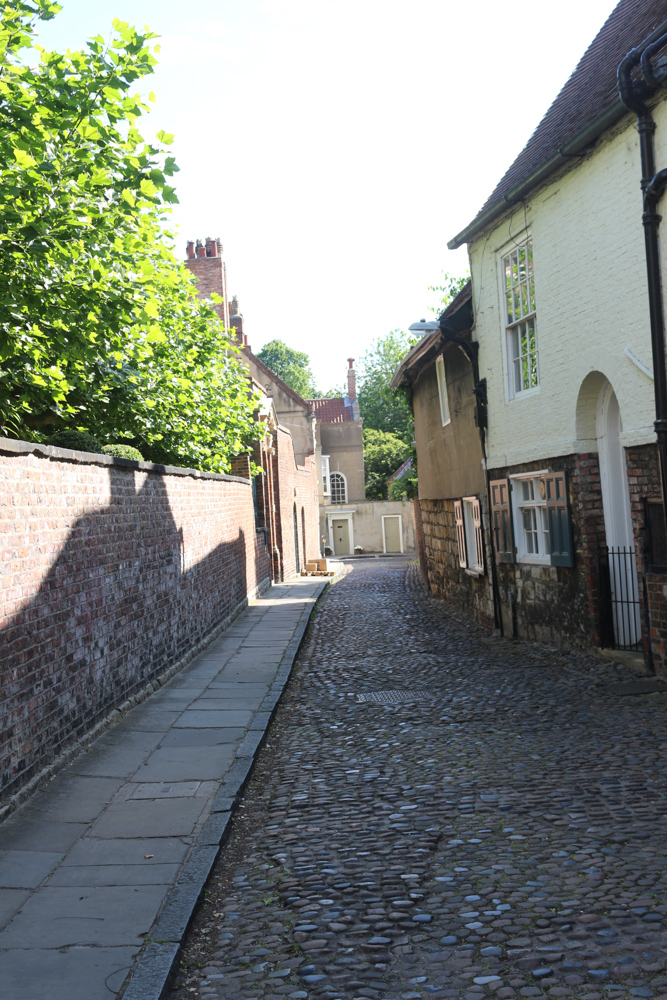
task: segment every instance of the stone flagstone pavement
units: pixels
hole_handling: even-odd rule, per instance
[[[110,1000],[125,988],[145,941],[152,941],[126,996],[153,996],[155,984],[165,977],[229,822],[230,814],[292,667],[293,659],[315,603],[325,584],[318,580],[300,578],[272,588],[240,615],[210,646],[177,675],[105,733],[0,826],[0,999],[5,1000]]]
[[[358,560],[348,576],[328,592],[306,638],[289,685],[233,823],[233,833],[212,872],[205,901],[189,937],[169,999],[280,1000],[457,1000],[567,998],[582,1000],[667,999],[667,696],[651,684],[637,683],[625,668],[582,654],[495,639],[420,590],[414,569],[401,560]]]

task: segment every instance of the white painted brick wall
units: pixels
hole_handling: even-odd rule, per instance
[[[614,133],[602,139],[594,151],[527,199],[526,205],[515,205],[504,219],[469,245],[476,318],[475,336],[480,341],[480,375],[487,378],[489,401],[489,465],[496,468],[590,449],[590,443],[578,440],[576,423],[577,403],[582,382],[590,372],[599,371],[610,380],[618,397],[623,423],[623,443],[627,446],[654,442],[653,382],[633,364],[624,352],[627,346],[650,370],[652,366],[643,235],[639,151],[634,115]],[[498,272],[499,250],[526,230],[526,222],[533,236],[540,380],[539,393],[507,399],[503,319]],[[667,166],[667,100],[655,108],[657,168]],[[661,229],[662,246],[667,238],[667,219]]]

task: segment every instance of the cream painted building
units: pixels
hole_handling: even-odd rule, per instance
[[[655,569],[667,560],[660,529],[663,524],[656,444],[652,349],[642,217],[641,168],[637,116],[622,103],[616,83],[618,66],[629,51],[667,30],[666,10],[660,0],[621,0],[523,149],[474,220],[448,246],[468,245],[472,285],[473,339],[478,346],[479,390],[485,387],[488,406],[483,517],[492,563],[487,583],[504,634],[582,646],[610,645],[652,658],[667,669],[663,637],[646,627],[649,616],[663,613],[644,596],[663,594],[663,579]],[[667,167],[667,100],[650,73],[642,80],[638,58],[631,79],[635,96],[647,101],[655,126],[655,168]],[[653,51],[653,72],[663,78],[667,36]],[[459,562],[465,567],[464,528],[459,533]],[[442,353],[443,385],[449,383],[447,354]],[[454,497],[455,510],[466,503]]]

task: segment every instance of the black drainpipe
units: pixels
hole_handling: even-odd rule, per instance
[[[471,364],[474,384],[473,391],[477,400],[476,413],[484,466],[491,547],[491,569],[492,594],[494,613],[494,626],[504,635],[502,615],[500,608],[500,597],[497,576],[495,543],[492,514],[490,484],[486,452],[487,406],[487,392],[486,379],[480,379],[478,360],[479,345],[477,341],[468,341],[460,337],[459,332],[441,321],[439,329],[443,340],[456,345],[463,353]]]
[[[637,116],[637,127],[640,140],[643,204],[642,220],[644,228],[654,381],[655,408],[656,416],[654,424],[657,440],[663,514],[667,534],[667,372],[665,342],[665,326],[660,266],[658,230],[661,218],[656,208],[667,187],[667,170],[655,171],[654,137],[656,126],[645,99],[660,83],[655,76],[651,62],[653,55],[667,43],[667,20],[626,55],[618,67],[617,76],[618,90],[622,103]],[[632,72],[637,66],[641,67],[645,83],[639,85],[632,80]]]

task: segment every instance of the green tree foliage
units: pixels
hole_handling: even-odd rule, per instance
[[[412,500],[418,496],[418,482],[416,465],[413,460],[413,465],[409,472],[399,479],[392,482],[389,488],[389,499],[394,500]]]
[[[430,311],[437,316],[441,314],[465,286],[470,278],[469,273],[462,277],[453,276],[443,271],[442,280],[442,284],[435,286],[429,286],[428,290],[436,293],[437,297],[436,304],[430,307]]]
[[[410,402],[403,390],[391,389],[390,382],[400,362],[416,340],[410,335],[399,330],[395,330],[385,336],[376,340],[362,358],[358,394],[360,414],[364,422],[364,428],[387,432],[398,437],[407,445],[411,444],[413,432],[413,420]]]
[[[390,432],[364,427],[362,432],[363,438],[366,493],[367,499],[380,500],[387,500],[387,480],[400,466],[410,454],[410,448],[401,438]]]
[[[310,366],[310,359],[306,353],[290,348],[282,340],[276,339],[266,344],[257,354],[258,358],[304,399],[315,398],[317,394],[313,375]]]
[[[100,36],[90,39],[86,51],[50,53],[33,44],[36,22],[52,18],[61,8],[50,0],[0,0],[0,314],[0,434],[38,438],[58,427],[79,427],[104,440],[123,440],[139,446],[148,458],[224,472],[230,455],[243,451],[259,432],[245,371],[236,359],[217,317],[196,295],[193,282],[167,245],[163,226],[176,194],[168,182],[178,168],[165,149],[173,137],[160,132],[157,146],[143,141],[136,123],[148,107],[136,92],[136,84],[153,71],[157,49],[150,44],[154,36],[116,20],[110,45]]]

